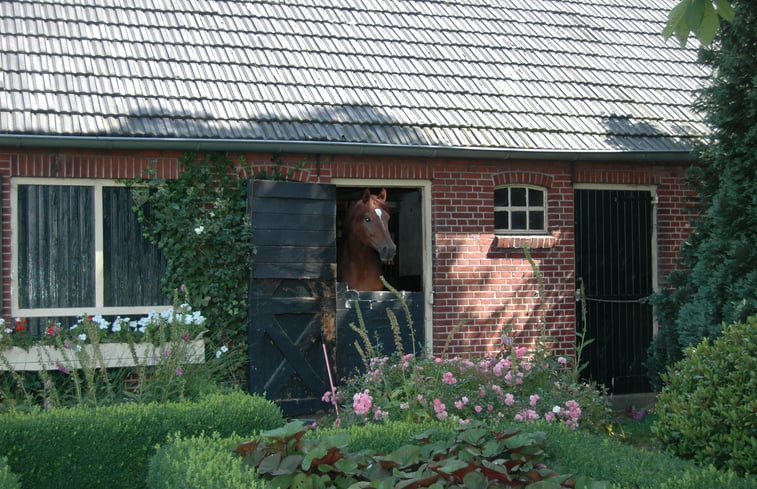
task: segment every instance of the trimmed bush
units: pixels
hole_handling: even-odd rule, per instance
[[[210,436],[202,435],[185,438],[171,435],[166,445],[159,448],[157,452],[150,461],[147,479],[147,485],[149,489],[199,488],[206,489],[249,489],[266,488],[265,483],[256,479],[254,470],[250,470],[243,462],[239,455],[233,452],[234,448],[245,439],[238,437],[222,438],[217,432]]]
[[[749,489],[757,487],[757,478],[741,478],[731,471],[717,471],[712,467],[702,468],[689,461],[680,459],[666,453],[654,450],[642,450],[610,438],[581,431],[574,431],[555,425],[542,424],[534,428],[545,431],[547,435],[545,450],[550,456],[549,467],[564,473],[576,473],[612,483],[612,487],[622,489],[643,488],[656,489],[662,488],[673,489]]]
[[[20,482],[18,478],[10,469],[8,465],[6,457],[2,456],[0,459],[0,489],[20,489],[21,487]]]
[[[727,468],[741,474],[754,474],[757,470],[757,346],[757,315],[723,328],[723,335],[714,341],[705,338],[698,346],[687,349],[684,358],[672,366],[662,377],[664,386],[658,397],[656,407],[659,419],[651,428],[666,450],[680,457],[690,458],[703,465],[713,465],[718,468]]]
[[[65,485],[79,489],[113,487],[124,489],[146,487],[145,481],[150,457],[154,454],[156,445],[165,441],[170,434],[179,433],[188,436],[203,433],[217,432],[222,436],[229,436],[234,433],[253,433],[283,425],[281,410],[274,404],[262,398],[238,392],[231,394],[210,396],[198,402],[171,403],[129,404],[101,407],[77,407],[51,410],[29,414],[11,412],[0,417],[0,444],[4,449],[12,470],[20,476],[24,487],[39,489],[61,487],[62,481],[67,481]]]

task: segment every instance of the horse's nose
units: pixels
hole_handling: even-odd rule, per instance
[[[380,249],[379,254],[382,262],[387,263],[392,263],[394,257],[396,253],[396,245],[393,243],[382,246]]]

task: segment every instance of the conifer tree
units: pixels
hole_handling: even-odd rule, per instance
[[[654,384],[665,367],[680,358],[682,349],[701,340],[705,336],[713,338],[720,334],[723,325],[742,319],[757,312],[757,2],[750,0],[734,1],[735,15],[733,21],[721,24],[717,40],[711,48],[702,51],[702,61],[713,68],[713,76],[709,85],[699,96],[697,105],[704,113],[712,129],[711,137],[700,150],[699,163],[691,168],[688,175],[688,183],[698,194],[696,205],[697,214],[692,234],[679,251],[680,270],[669,277],[670,288],[659,293],[654,299],[660,332],[650,348],[647,364]]]

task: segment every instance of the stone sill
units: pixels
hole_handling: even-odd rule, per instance
[[[532,249],[549,249],[556,245],[559,237],[552,235],[512,235],[508,236],[495,236],[494,248],[513,249],[521,249],[525,247],[528,247]]]

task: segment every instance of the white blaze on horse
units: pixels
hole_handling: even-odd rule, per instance
[[[397,249],[391,237],[388,227],[390,217],[386,201],[387,192],[385,188],[377,195],[371,194],[370,190],[366,189],[361,199],[350,205],[345,218],[345,239],[339,266],[340,281],[346,282],[349,288],[362,291],[377,291],[384,290],[384,286],[380,279],[382,272],[382,263],[392,263]]]

